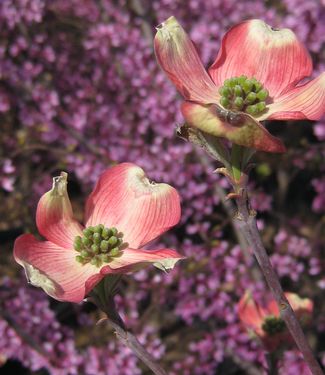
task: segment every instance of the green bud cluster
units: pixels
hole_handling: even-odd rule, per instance
[[[264,320],[263,325],[262,323],[262,328],[264,331],[265,332],[270,335],[274,335],[280,333],[284,331],[286,327],[285,323],[281,318],[273,316],[267,316]]]
[[[79,253],[76,257],[76,260],[82,264],[90,263],[98,267],[102,266],[103,263],[109,263],[116,257],[120,256],[122,253],[122,249],[128,245],[122,241],[123,234],[113,227],[107,228],[102,224],[95,226],[89,226],[83,230],[83,236],[76,236],[74,242],[74,249]]]
[[[245,112],[253,116],[256,116],[262,113],[266,108],[266,100],[269,94],[267,90],[263,88],[263,85],[255,78],[247,78],[244,74],[243,76],[230,78],[225,80],[223,86],[218,90],[221,96],[220,103],[224,108],[231,110]]]

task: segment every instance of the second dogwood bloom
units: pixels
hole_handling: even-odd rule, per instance
[[[99,179],[95,188],[88,198],[85,213],[85,226],[80,225],[74,218],[67,190],[67,174],[63,173],[54,179],[52,189],[42,196],[37,208],[36,221],[39,232],[48,241],[38,241],[33,235],[24,234],[15,241],[14,256],[17,262],[24,267],[27,277],[33,285],[43,288],[45,292],[57,300],[75,302],[80,302],[106,274],[127,273],[138,269],[151,262],[161,269],[171,269],[182,256],[172,249],[142,250],[143,246],[178,223],[180,216],[180,202],[178,192],[169,185],[150,182],[142,169],[133,164],[123,163],[107,170]]]
[[[182,112],[188,124],[214,136],[226,138],[236,144],[269,152],[284,152],[285,148],[282,142],[270,134],[261,124],[262,120],[289,120],[306,119],[317,120],[325,113],[325,73],[306,83],[302,80],[312,74],[312,63],[309,54],[290,29],[274,29],[260,20],[251,20],[240,23],[229,30],[222,39],[221,48],[213,65],[206,71],[192,42],[182,27],[173,16],[158,26],[154,44],[158,62],[185,100],[182,105]]]

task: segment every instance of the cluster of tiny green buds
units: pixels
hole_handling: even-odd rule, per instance
[[[90,263],[98,267],[102,266],[103,263],[109,263],[116,257],[121,256],[123,248],[127,247],[127,244],[122,241],[123,234],[113,227],[107,228],[102,224],[95,226],[89,226],[83,230],[83,236],[76,236],[74,242],[74,249],[80,254],[75,257],[77,261],[83,264]]]
[[[262,328],[267,334],[272,336],[273,335],[283,332],[286,328],[285,322],[280,318],[279,317],[271,316],[267,316],[264,320],[263,325],[262,323]]]
[[[263,88],[263,85],[255,78],[248,78],[244,75],[239,77],[235,77],[225,80],[223,86],[218,90],[221,96],[220,103],[223,107],[230,110],[246,112],[254,116],[261,114],[266,108],[266,100],[269,94],[267,90]]]

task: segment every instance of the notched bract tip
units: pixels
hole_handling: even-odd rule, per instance
[[[65,172],[61,172],[60,176],[57,176],[53,178],[53,180],[52,193],[57,195],[62,196],[66,193],[67,185],[67,180],[68,174]]]
[[[165,21],[156,26],[157,34],[158,35],[163,39],[169,41],[173,39],[173,35],[181,29],[181,27],[177,20],[174,16],[172,16]]]

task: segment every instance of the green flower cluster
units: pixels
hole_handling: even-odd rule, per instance
[[[220,103],[223,107],[230,110],[246,112],[247,113],[254,116],[258,115],[266,109],[266,100],[269,94],[268,92],[258,80],[254,78],[247,78],[244,74],[243,76],[230,78],[225,80],[223,86],[218,90],[221,96]]]
[[[272,336],[273,335],[283,332],[286,328],[285,322],[281,319],[281,318],[270,315],[265,318],[263,323],[262,328],[266,333]]]
[[[113,227],[111,228],[107,228],[102,224],[93,227],[91,225],[83,230],[83,236],[76,236],[74,242],[74,249],[80,254],[75,257],[77,261],[83,264],[90,263],[95,266],[99,267],[104,263],[108,263],[112,261],[114,257],[118,257],[122,254],[122,250],[127,244],[122,241],[123,234]]]

